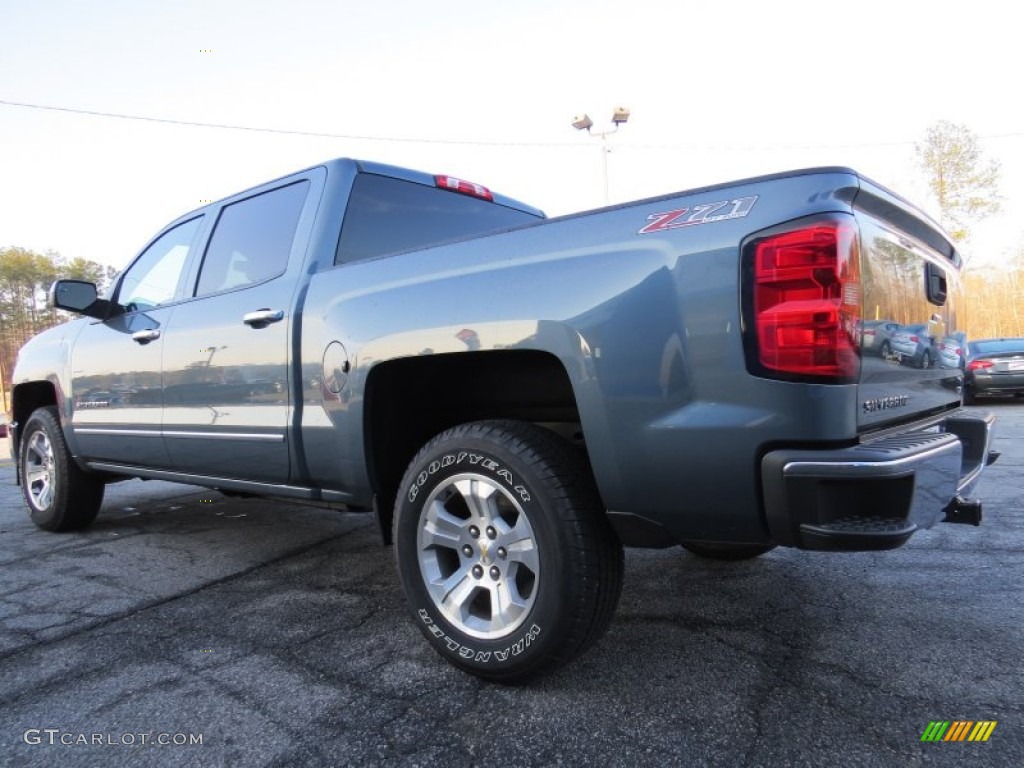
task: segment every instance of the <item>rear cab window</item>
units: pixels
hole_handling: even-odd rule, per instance
[[[335,265],[421,248],[448,241],[537,221],[539,216],[494,202],[417,183],[371,173],[361,173],[356,176],[349,200],[335,256]]]

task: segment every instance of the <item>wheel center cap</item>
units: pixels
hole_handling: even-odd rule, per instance
[[[479,546],[480,550],[480,558],[482,563],[488,564],[491,562],[491,558],[489,548],[489,543],[485,542],[480,542]]]

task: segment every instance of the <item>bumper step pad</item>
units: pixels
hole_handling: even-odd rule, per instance
[[[868,517],[850,517],[824,523],[805,523],[800,526],[801,538],[812,548],[817,548],[833,551],[857,551],[884,550],[896,548],[904,544],[917,529],[915,524],[904,519],[898,518]]]

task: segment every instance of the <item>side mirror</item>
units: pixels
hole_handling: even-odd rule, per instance
[[[111,304],[105,300],[99,299],[95,284],[79,280],[64,279],[55,281],[49,291],[49,303],[52,307],[100,319],[106,319],[110,313]]]

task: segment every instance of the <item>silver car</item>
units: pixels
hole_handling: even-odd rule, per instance
[[[929,335],[927,324],[905,325],[891,335],[889,341],[892,353],[898,356],[901,364],[923,369],[933,367],[937,364],[938,355],[933,336]]]
[[[890,339],[893,333],[899,330],[901,326],[895,322],[887,320],[875,320],[873,321],[864,321],[862,328],[862,340],[861,345],[862,353],[888,357],[891,353],[891,344]]]
[[[965,334],[961,332],[956,332],[943,338],[938,345],[938,363],[940,367],[952,369],[963,369],[965,365],[965,359],[967,343]]]

